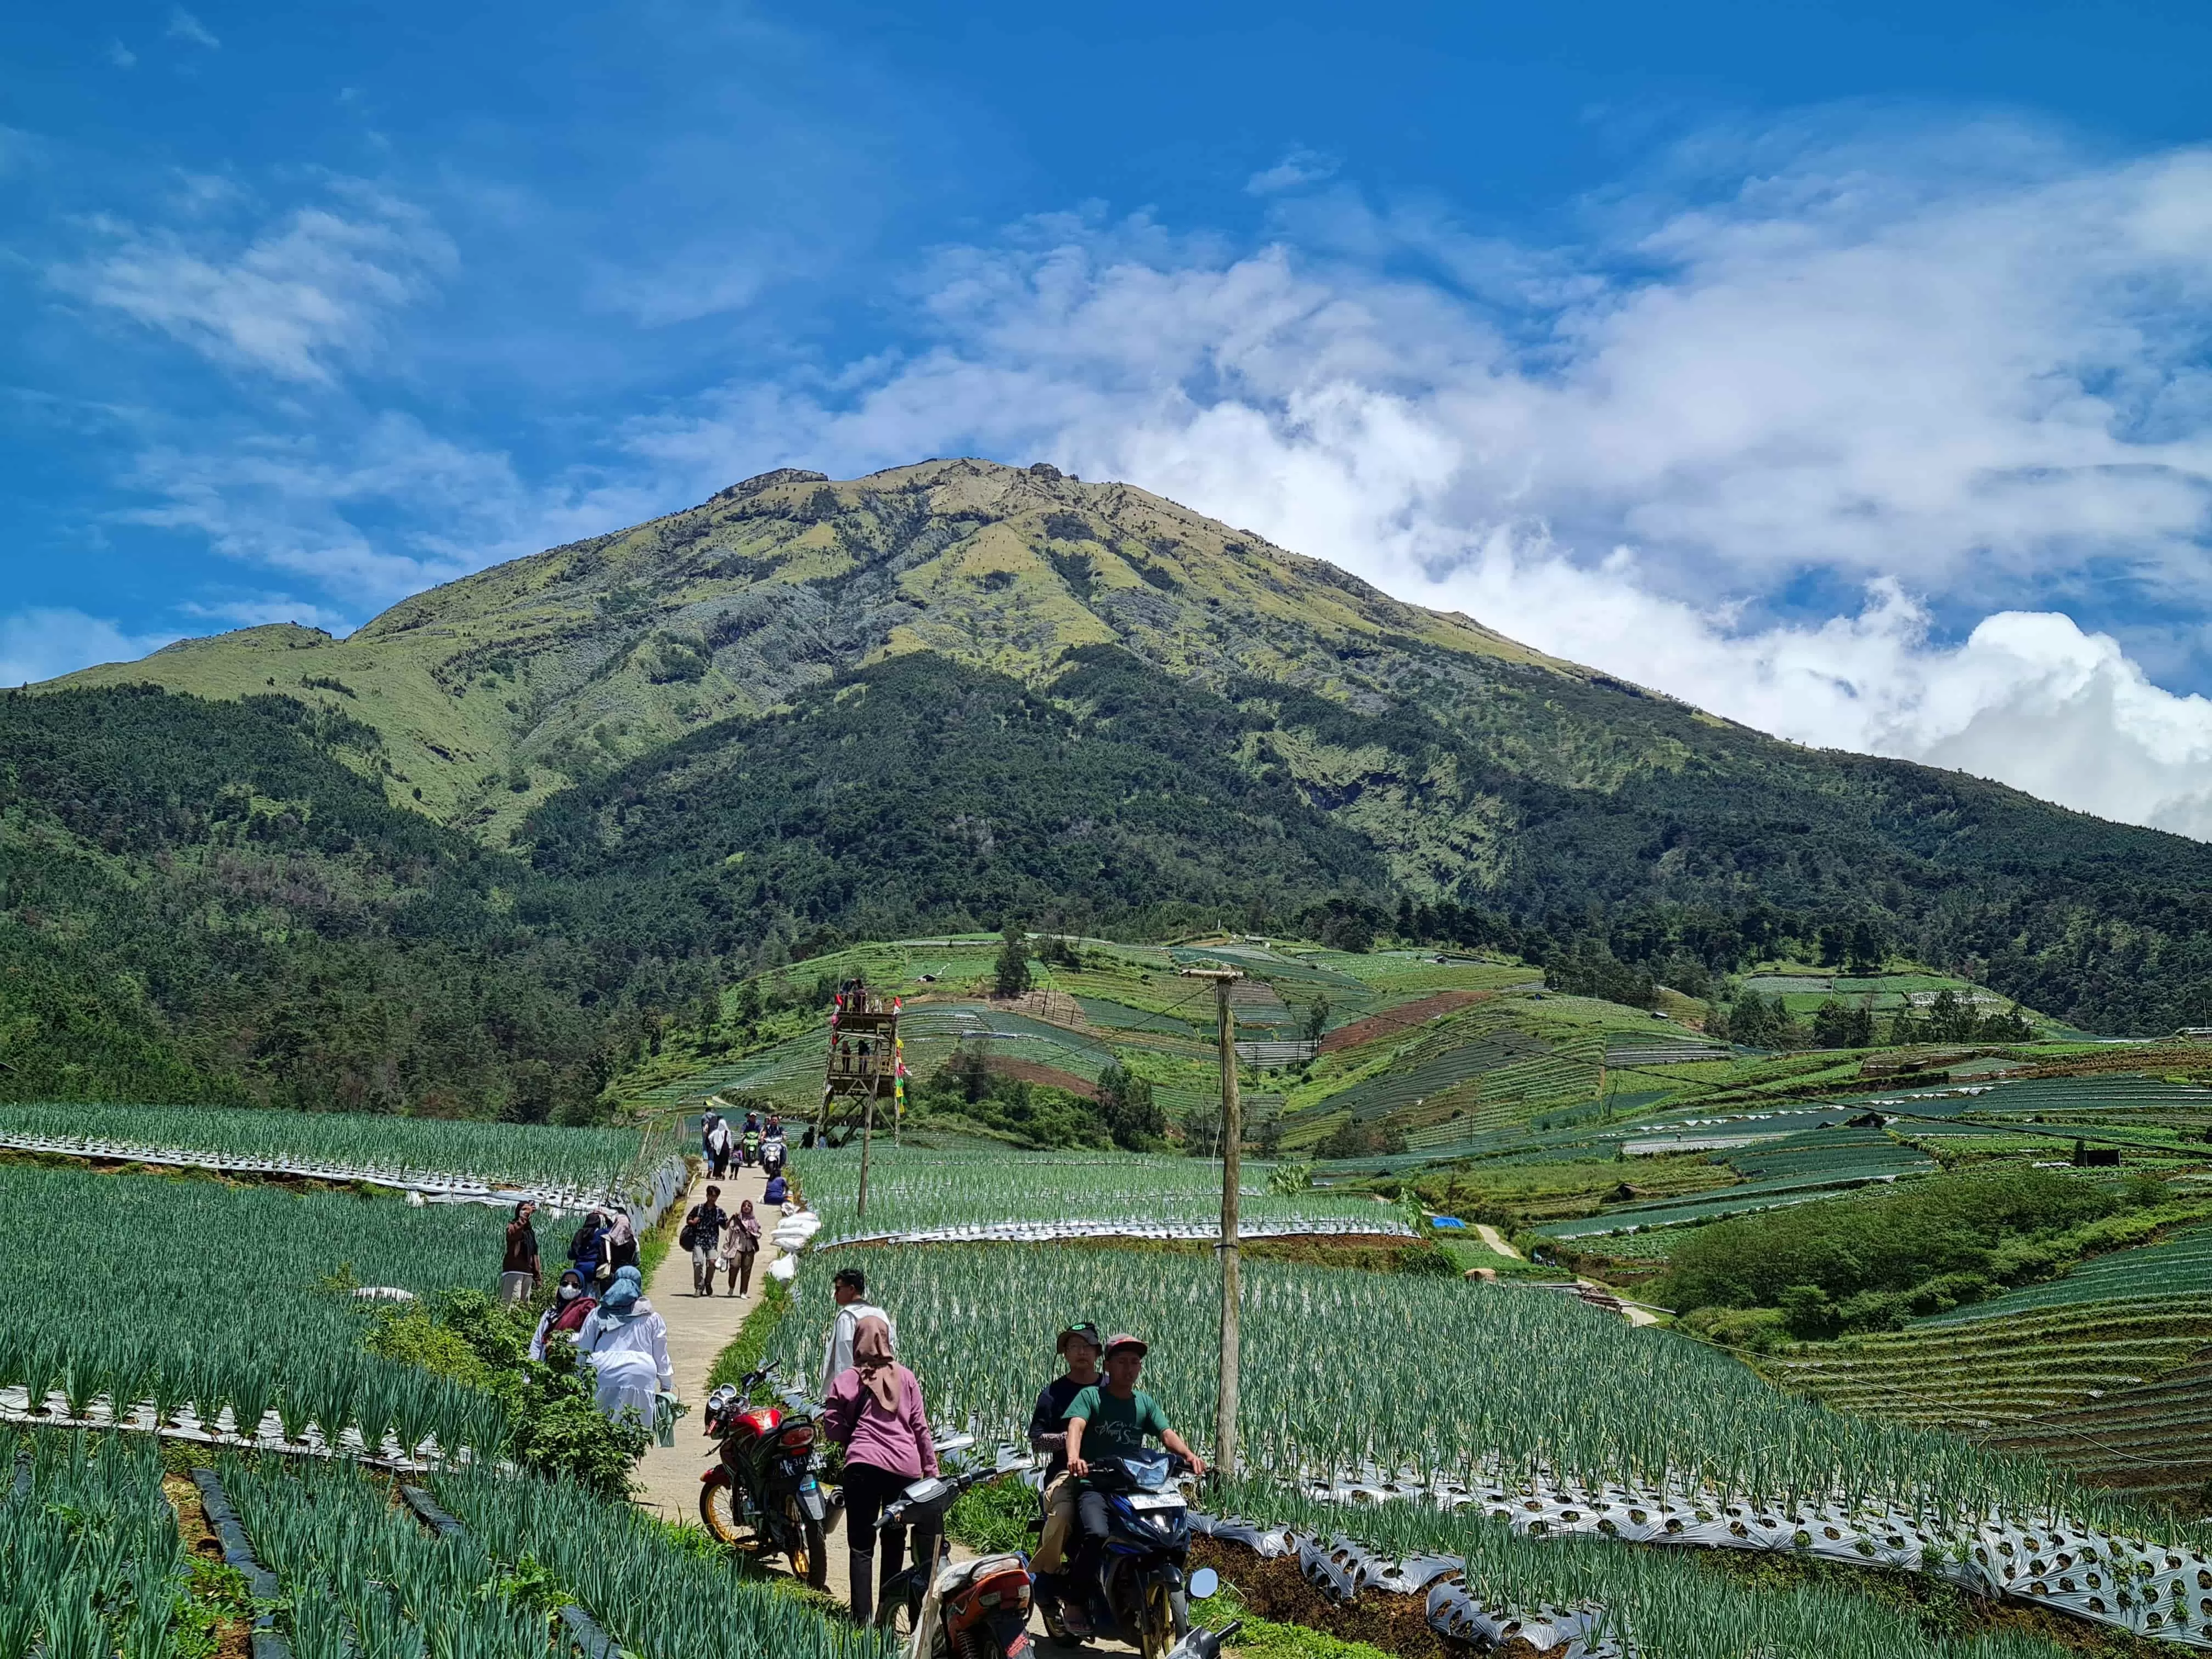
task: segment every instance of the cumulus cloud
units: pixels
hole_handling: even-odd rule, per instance
[[[61,291],[166,334],[223,367],[262,372],[291,382],[329,385],[342,365],[367,359],[384,341],[387,314],[429,295],[434,277],[449,267],[454,256],[450,241],[414,206],[368,185],[341,184],[328,204],[301,207],[243,237],[202,222],[178,228],[148,228],[106,219],[94,227],[107,246],[94,258],[55,266],[49,279]]]
[[[0,685],[18,685],[39,682],[100,663],[132,660],[175,639],[175,634],[131,635],[112,622],[74,609],[33,607],[0,617]]]
[[[2212,836],[2212,703],[2162,691],[2111,635],[2073,621],[2085,601],[2187,635],[2204,625],[2212,457],[2212,151],[2094,165],[2008,135],[1966,131],[1921,149],[1805,151],[1704,199],[1625,195],[1607,204],[1584,247],[1513,250],[1339,198],[1295,222],[1304,234],[1233,258],[1176,243],[1150,226],[1033,225],[1004,247],[948,255],[927,289],[933,343],[813,389],[738,387],[696,420],[653,422],[632,439],[665,464],[792,459],[844,471],[949,452],[1050,459],[1087,477],[1125,477],[1354,570],[1405,598],[1464,610],[1545,650],[1599,665],[1794,739],[1911,757],[1993,776],[2100,814]],[[1937,630],[1931,615],[1984,618],[1962,638]]]

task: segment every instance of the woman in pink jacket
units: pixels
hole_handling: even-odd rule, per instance
[[[860,1321],[854,1335],[854,1364],[834,1380],[824,1407],[823,1429],[828,1438],[845,1447],[844,1493],[848,1522],[852,1614],[858,1624],[868,1623],[878,1597],[870,1575],[880,1510],[914,1481],[939,1472],[918,1380],[892,1356],[890,1330],[884,1320],[872,1316]],[[925,1510],[913,1516],[915,1556],[923,1561],[933,1558],[942,1519],[936,1511]],[[886,1530],[882,1541],[881,1582],[886,1587],[905,1564],[905,1528]]]

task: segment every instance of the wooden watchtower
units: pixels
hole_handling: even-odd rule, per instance
[[[878,1122],[887,1117],[896,1129],[902,1107],[905,1068],[897,1027],[902,1002],[896,995],[872,991],[857,977],[840,987],[833,1006],[825,1080],[817,1125],[816,1144],[838,1146],[848,1144],[856,1134],[869,1135]]]

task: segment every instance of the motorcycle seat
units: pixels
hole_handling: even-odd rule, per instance
[[[940,1569],[934,1583],[935,1593],[940,1596],[955,1593],[972,1584],[1001,1573],[1020,1572],[1025,1578],[1028,1575],[1027,1565],[1021,1556],[1014,1554],[1000,1554],[966,1561],[948,1563]]]

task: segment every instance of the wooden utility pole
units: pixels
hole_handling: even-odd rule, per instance
[[[1223,1158],[1223,1188],[1219,1251],[1222,1277],[1221,1318],[1215,1443],[1216,1465],[1224,1474],[1234,1474],[1237,1457],[1241,1285],[1239,1248],[1239,1206],[1241,1113],[1231,986],[1243,975],[1231,969],[1185,969],[1182,975],[1214,982],[1221,1074],[1221,1144]]]
[[[865,1218],[872,1127],[875,1109],[875,1097],[871,1094],[865,1102],[861,1154],[856,1203],[856,1217]]]

